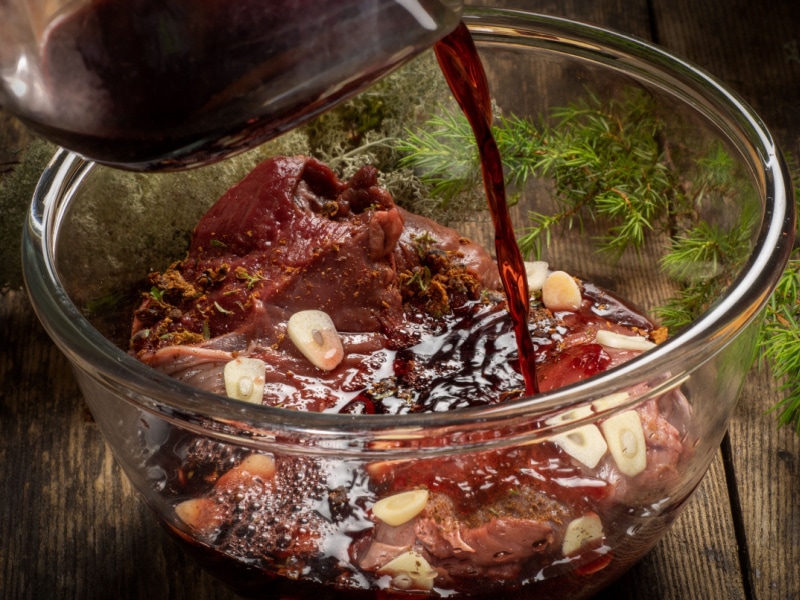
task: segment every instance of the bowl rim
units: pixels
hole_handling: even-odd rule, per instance
[[[751,175],[764,203],[764,215],[752,254],[739,276],[722,297],[692,325],[655,348],[619,366],[584,381],[512,403],[440,413],[408,414],[399,423],[396,415],[361,416],[293,411],[239,402],[191,387],[143,364],[107,340],[81,315],[59,284],[54,261],[57,233],[65,208],[63,200],[75,190],[96,165],[60,148],[44,171],[34,193],[23,237],[23,273],[33,307],[51,337],[76,366],[93,374],[96,380],[139,408],[199,432],[273,443],[284,434],[293,440],[300,434],[317,446],[355,447],[353,441],[365,436],[375,439],[422,439],[455,430],[467,432],[492,424],[519,425],[527,436],[541,435],[531,423],[546,413],[586,403],[642,381],[660,381],[659,393],[678,385],[690,374],[682,356],[704,356],[703,363],[719,352],[761,312],[780,277],[793,247],[795,220],[791,183],[785,161],[762,121],[740,97],[703,70],[646,41],[585,23],[518,10],[467,8],[463,16],[479,47],[495,39],[531,40],[531,44],[562,50],[641,77],[648,70],[647,84],[676,90],[695,104],[703,116],[727,134],[752,169]],[[621,408],[642,398],[631,397]]]

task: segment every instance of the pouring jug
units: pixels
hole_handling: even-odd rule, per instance
[[[438,41],[459,24],[462,3],[456,0],[142,0],[11,0],[0,4],[0,105],[42,136],[89,159],[129,170],[176,170],[209,163],[254,146],[300,124],[363,89],[396,66]]]

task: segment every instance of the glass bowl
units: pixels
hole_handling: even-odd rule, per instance
[[[651,45],[588,25],[521,12],[470,9],[465,16],[487,70],[497,113],[502,119],[529,118],[533,130],[557,136],[579,113],[602,124],[608,134],[583,134],[583,149],[598,149],[598,140],[615,137],[612,123],[644,124],[660,163],[677,176],[665,202],[664,219],[636,247],[600,252],[597,245],[619,236],[615,217],[573,207],[570,222],[560,195],[580,188],[574,171],[546,171],[512,187],[513,215],[521,236],[549,215],[568,223],[539,236],[537,258],[606,289],[657,318],[678,320],[665,341],[614,368],[532,397],[444,412],[385,415],[313,413],[245,403],[196,388],[143,364],[127,352],[133,313],[149,271],[163,269],[185,254],[191,230],[203,213],[226,189],[267,156],[322,149],[331,132],[367,107],[406,136],[437,114],[454,114],[451,99],[426,53],[350,104],[296,132],[234,159],[193,171],[147,175],[118,172],[59,150],[44,173],[33,200],[23,243],[24,274],[33,305],[49,334],[69,358],[93,416],[127,476],[168,532],[209,571],[241,594],[263,597],[368,597],[392,595],[583,598],[596,593],[646,554],[673,522],[710,466],[753,358],[762,309],[784,268],[794,240],[794,216],[785,164],[763,124],[742,101],[707,74]],[[379,153],[388,143],[364,130],[343,125],[344,134],[319,154],[347,172],[360,160],[396,160]],[[493,231],[484,213],[473,210],[477,190],[466,187],[436,215],[480,242],[491,243]],[[378,498],[423,489],[422,508],[376,540]],[[710,231],[739,245],[716,255],[675,255],[675,240]],[[577,444],[600,431],[608,448],[592,467],[569,451],[569,440]],[[598,168],[602,181],[612,181],[614,160],[648,157],[643,147],[621,145]],[[398,200],[408,193],[402,183],[422,174],[423,166],[406,166],[384,180]],[[645,447],[644,470],[624,470],[617,452],[635,453]],[[680,311],[698,289],[713,290],[696,315]],[[642,437],[607,425],[637,415]],[[408,89],[419,90],[403,110],[393,113],[385,98],[409,98]],[[435,495],[449,509],[437,514],[428,504]],[[427,533],[416,527],[422,514],[427,517]],[[634,194],[610,185],[623,200]]]

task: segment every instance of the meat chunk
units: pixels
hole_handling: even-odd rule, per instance
[[[223,394],[222,367],[235,356],[253,356],[267,363],[265,402],[306,410],[329,410],[349,394],[387,377],[393,351],[415,344],[425,330],[437,329],[435,322],[420,323],[414,313],[438,318],[500,286],[496,265],[481,247],[430,220],[405,212],[378,183],[376,169],[366,166],[345,183],[327,166],[312,158],[295,157],[268,159],[220,198],[196,226],[187,258],[150,277],[154,291],[146,294],[134,320],[131,349],[142,361],[209,390]],[[321,374],[287,338],[287,323],[291,314],[306,310],[325,311],[341,334],[346,359],[330,374]],[[322,375],[323,387],[311,385]]]
[[[406,552],[413,551],[424,557],[437,573],[437,581],[451,585],[457,580],[470,579],[477,577],[496,577],[509,578],[517,575],[522,564],[535,555],[543,555],[549,546],[560,539],[559,528],[568,511],[564,506],[546,497],[533,487],[524,486],[513,494],[509,494],[468,513],[462,513],[447,494],[432,494],[426,508],[417,518],[398,526],[391,526],[381,522],[376,523],[371,543],[356,548],[360,554],[354,558],[364,571],[379,571],[382,567]]]
[[[499,277],[490,256],[478,246],[463,239],[455,232],[396,207],[390,195],[378,185],[376,169],[364,166],[349,182],[340,181],[330,168],[312,158],[275,158],[261,164],[214,205],[196,227],[187,259],[153,278],[154,285],[162,288],[161,302],[149,297],[138,311],[134,331],[134,349],[141,354],[175,342],[177,336],[191,334],[211,339],[259,323],[262,342],[275,343],[277,327],[290,313],[313,308],[328,313],[340,332],[389,332],[402,326],[405,318],[398,276],[421,265],[419,237],[425,232],[426,245],[447,254],[483,287],[498,288]],[[136,334],[146,329],[152,333],[146,336]]]

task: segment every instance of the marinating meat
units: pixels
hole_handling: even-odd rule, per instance
[[[135,316],[130,350],[143,361],[193,385],[235,398],[295,410],[364,414],[430,412],[511,402],[525,394],[513,332],[494,260],[481,247],[448,228],[402,210],[378,184],[376,170],[366,166],[346,183],[314,158],[272,158],[227,192],[197,225],[187,258],[150,277],[150,288]],[[684,399],[673,391],[536,443],[485,449],[452,456],[393,461],[346,461],[255,452],[183,433],[167,440],[151,460],[161,472],[173,473],[166,483],[175,498],[176,533],[265,573],[313,581],[343,589],[389,589],[447,595],[521,584],[586,564],[589,572],[605,567],[611,559],[606,536],[625,527],[627,507],[658,500],[691,450],[685,442],[691,415]],[[545,283],[532,285],[530,329],[536,348],[536,369],[541,392],[577,382],[629,360],[662,339],[666,333],[615,296],[539,263],[531,266]],[[549,425],[568,424],[625,402],[625,394],[554,416]],[[492,441],[489,430],[472,441]]]
[[[436,318],[480,299],[482,293],[499,290],[498,272],[490,256],[480,247],[455,232],[396,207],[390,195],[378,185],[375,169],[365,166],[348,182],[341,182],[328,167],[311,158],[279,158],[262,163],[245,180],[225,194],[197,226],[187,259],[150,278],[156,294],[149,294],[135,315],[132,348],[143,361],[207,389],[224,393],[222,368],[234,355],[260,358],[267,365],[266,388],[280,390],[264,397],[285,407],[313,410],[332,409],[388,369],[390,350],[405,348],[442,327]],[[305,310],[323,311],[330,317],[343,345],[343,364],[325,374],[312,365],[286,334],[290,315]],[[323,385],[309,385],[310,379]]]

